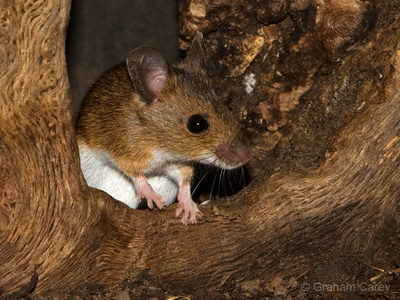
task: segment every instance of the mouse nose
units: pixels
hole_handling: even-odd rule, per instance
[[[229,143],[223,142],[218,146],[217,151],[218,156],[224,161],[228,164],[232,166],[232,168],[238,167],[247,163],[251,158],[251,152],[249,147],[242,144],[236,144],[230,145]]]

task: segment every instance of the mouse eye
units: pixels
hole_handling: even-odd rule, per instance
[[[196,114],[189,117],[187,123],[187,127],[190,132],[195,134],[199,134],[205,131],[209,128],[209,124],[205,117],[199,114]]]

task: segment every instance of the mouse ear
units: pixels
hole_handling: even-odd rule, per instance
[[[128,72],[134,87],[144,101],[150,104],[158,100],[161,94],[161,92],[167,80],[169,71],[169,65],[164,55],[158,50],[150,46],[140,46],[130,52],[126,60]]]
[[[203,41],[203,34],[199,31],[198,31],[192,41],[192,43],[187,53],[184,63],[189,65],[194,68],[201,68],[204,60],[205,52],[205,47]]]

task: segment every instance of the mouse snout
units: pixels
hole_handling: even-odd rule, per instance
[[[250,148],[242,144],[234,144],[232,145],[228,143],[224,142],[218,146],[217,151],[217,156],[222,160],[225,165],[227,169],[232,169],[241,166],[245,164],[250,160],[251,156]]]

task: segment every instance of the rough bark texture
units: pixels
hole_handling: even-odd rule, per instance
[[[375,6],[368,2],[358,1],[287,1],[283,0],[261,1],[180,1],[182,48],[186,48],[194,32],[199,30],[208,35],[206,41],[210,55],[210,63],[206,66],[217,89],[245,125],[255,142],[255,159],[252,170],[257,173],[267,168],[271,173],[277,169],[288,168],[294,170],[311,168],[321,163],[327,150],[333,151],[332,144],[338,132],[351,118],[360,113],[376,99],[367,96],[374,91],[377,95],[391,76],[389,57],[381,48],[382,43],[395,47],[388,34],[376,35],[389,25],[394,26],[397,8],[390,5]],[[389,14],[393,19],[385,19]]]
[[[35,292],[31,297],[60,296],[79,298],[95,297],[165,297],[171,295],[190,295],[197,299],[294,298],[318,298],[395,297],[399,293],[400,235],[400,116],[400,98],[399,5],[396,0],[373,4],[359,1],[212,1],[181,1],[182,37],[189,40],[197,29],[209,34],[206,38],[211,60],[208,69],[218,88],[255,137],[255,180],[235,197],[201,209],[203,215],[196,226],[182,226],[179,220],[172,218],[175,206],[162,211],[134,211],[104,194],[86,187],[79,170],[77,151],[74,139],[64,53],[64,43],[69,4],[64,1],[0,1],[0,125],[0,295],[16,298]],[[257,80],[253,90],[245,91],[243,81],[252,72]],[[369,284],[390,285],[390,291],[366,290]],[[328,290],[334,284],[350,284],[355,290]],[[321,291],[316,283],[329,285]]]

